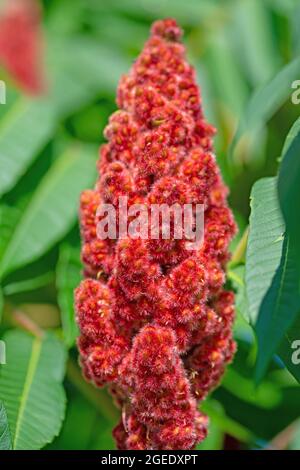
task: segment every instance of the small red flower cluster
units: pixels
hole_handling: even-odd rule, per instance
[[[118,91],[118,104],[121,110],[113,115],[104,133],[109,142],[102,147],[99,168],[100,176],[95,189],[82,193],[80,214],[83,243],[82,255],[86,278],[76,291],[76,312],[81,334],[78,344],[83,372],[86,378],[98,386],[109,383],[111,392],[122,411],[122,420],[113,432],[119,449],[191,449],[207,435],[207,418],[197,410],[197,404],[218,384],[226,365],[233,357],[235,346],[232,336],[232,325],[234,317],[233,293],[223,290],[225,265],[229,257],[228,246],[236,230],[232,214],[226,203],[227,190],[222,181],[212,150],[213,128],[204,121],[194,69],[185,61],[185,50],[180,41],[182,33],[174,20],[168,19],[154,23],[151,37],[128,75],[122,78]],[[117,206],[117,196],[127,196],[129,205],[139,202],[149,206],[153,204],[203,204],[205,208],[204,242],[200,249],[187,250],[185,239],[133,239],[101,240],[97,238],[96,229],[98,221],[97,209],[101,204],[109,202]]]
[[[14,80],[27,92],[31,94],[39,94],[44,91],[45,86],[42,68],[43,42],[43,37],[41,29],[41,18],[39,6],[36,0],[5,0],[3,6],[0,10],[0,66],[3,66],[11,75]]]

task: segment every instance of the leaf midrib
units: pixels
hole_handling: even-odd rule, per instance
[[[39,360],[41,351],[42,343],[41,339],[35,338],[33,342],[26,376],[23,390],[21,396],[19,411],[17,417],[14,439],[13,444],[13,448],[16,449],[17,444],[19,437],[22,423],[27,403],[32,385]]]

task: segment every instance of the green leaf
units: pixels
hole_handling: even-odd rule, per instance
[[[83,393],[74,389],[71,394],[68,402],[68,406],[66,416],[60,435],[47,449],[54,450],[102,450],[115,449],[115,442],[112,435],[112,431],[116,424],[116,420],[112,418],[108,420],[91,405],[91,402],[87,401]],[[78,431],[78,423],[80,423],[80,434]],[[101,428],[98,424],[101,423]]]
[[[227,110],[235,116],[240,114],[248,97],[248,91],[237,62],[234,50],[230,46],[230,37],[227,31],[222,29],[210,37],[210,44],[207,52],[208,64],[210,71],[210,76],[213,77],[215,89],[215,93],[218,93],[219,100],[227,106]],[[222,80],[218,80],[220,76],[222,76]]]
[[[246,294],[245,275],[245,265],[240,265],[233,268],[228,271],[228,277],[231,281],[236,292],[235,301],[235,305],[238,312],[248,323],[250,322],[248,306],[247,298]]]
[[[282,360],[289,371],[300,384],[300,366],[299,361],[300,355],[295,351],[300,349],[299,341],[300,339],[300,314],[298,314],[296,320],[293,324],[285,334],[280,346],[278,350],[278,354],[281,360]],[[298,354],[296,358],[294,358],[294,353]]]
[[[54,279],[54,272],[49,272],[30,279],[26,279],[22,281],[17,281],[7,285],[3,289],[4,293],[8,296],[31,291],[44,287],[50,284]]]
[[[224,437],[224,433],[220,428],[218,424],[216,423],[214,419],[210,419],[210,420],[207,437],[201,443],[197,445],[196,450],[222,450],[223,448]]]
[[[290,147],[294,140],[298,135],[300,132],[300,118],[298,118],[294,123],[287,136],[285,140],[285,141],[280,159],[282,161],[286,154],[287,154]]]
[[[230,152],[232,155],[235,148],[241,137],[254,131],[256,132],[262,128],[284,103],[287,100],[291,93],[291,83],[299,76],[300,70],[300,58],[298,57],[283,68],[280,71],[274,78],[265,85],[255,91],[250,100],[240,121],[238,128],[231,145]]]
[[[65,395],[62,383],[64,377],[66,354],[62,343],[51,334],[45,334],[43,338],[35,338],[24,332],[16,330],[10,330],[3,338],[6,344],[7,354],[7,364],[0,369],[0,395],[6,409],[12,440],[12,446],[14,450],[36,450],[41,448],[51,441],[59,433],[65,413]]]
[[[300,226],[299,219],[300,201],[299,194],[300,172],[299,160],[300,144],[300,119],[298,118],[293,125],[286,138],[281,157],[281,165],[278,180],[278,186],[279,200],[284,217],[290,242],[291,250],[293,251],[297,269],[295,275],[295,308],[297,308],[297,297],[299,297],[299,283],[300,251],[299,244]],[[280,346],[279,355],[290,372],[295,378],[300,383],[300,373],[299,364],[293,363],[293,346],[295,341],[299,340],[300,317],[298,312],[294,311],[293,320],[296,316],[294,323],[285,334]]]
[[[82,267],[80,261],[80,251],[79,247],[73,247],[68,244],[63,244],[60,248],[59,260],[57,266],[57,274],[56,283],[58,294],[58,301],[60,308],[64,337],[66,344],[70,347],[74,345],[75,340],[78,335],[78,329],[75,322],[74,301],[74,290],[79,284],[81,280],[81,271]]]
[[[15,227],[21,214],[20,209],[2,204],[0,207],[0,259],[2,258],[8,244],[12,236]]]
[[[51,100],[59,117],[63,119],[89,103],[98,95],[104,95],[110,92],[114,95],[116,87],[121,75],[127,71],[130,65],[128,61],[114,49],[110,47],[85,37],[78,36],[67,41],[60,38],[51,38],[53,46],[52,54],[54,54],[53,63],[54,72],[53,76],[54,86],[51,92]]]
[[[239,41],[237,45],[239,51],[242,55],[241,60],[243,60],[248,80],[256,86],[269,80],[275,73],[280,61],[276,43],[272,28],[272,20],[270,12],[264,3],[259,0],[246,0],[237,3],[233,13],[235,16]]]
[[[285,227],[279,206],[276,188],[277,178],[265,178],[256,182],[253,187],[251,193],[251,210],[248,242],[246,256],[246,271],[245,275],[250,321],[252,325],[256,324],[259,311],[263,299],[271,284],[276,271],[280,263]]]
[[[261,305],[257,322],[255,329],[257,334],[258,344],[258,353],[256,367],[256,375],[257,381],[261,380],[273,355],[279,346],[284,336],[295,320],[300,308],[299,282],[298,271],[295,260],[295,254],[288,238],[286,235],[284,242],[280,264],[272,281],[272,283]]]
[[[120,76],[128,69],[129,63],[122,56],[118,56],[114,49],[100,45],[93,40],[86,39],[79,36],[75,40],[69,41],[60,39],[51,38],[49,55],[53,57],[50,62],[53,73],[52,81],[54,85],[50,88],[49,95],[42,99],[31,100],[22,98],[18,100],[0,122],[0,196],[12,189],[16,182],[25,174],[31,163],[35,160],[39,153],[51,138],[59,121],[65,118],[90,102],[98,95],[109,91],[113,92]]]
[[[249,305],[250,321],[254,325],[258,341],[258,351],[256,367],[256,377],[258,381],[262,378],[273,355],[279,346],[286,332],[291,326],[300,307],[300,299],[298,291],[298,279],[293,248],[290,244],[288,237],[283,235],[285,228],[279,205],[278,197],[276,189],[277,178],[268,178],[257,181],[254,186],[251,195],[251,206],[250,227],[246,259],[246,277],[247,293]]]
[[[26,100],[22,98],[16,102],[10,110],[1,121],[0,130],[0,196],[11,189],[17,181],[25,172],[36,156],[42,149],[53,133],[55,123],[53,109],[52,105],[44,100]]]
[[[10,450],[12,449],[12,445],[9,427],[5,408],[2,402],[0,400],[0,450]]]
[[[77,32],[80,27],[81,27],[85,4],[84,0],[76,0],[76,8],[74,8],[74,4],[67,1],[55,0],[48,5],[47,11],[47,31],[51,33],[56,34],[62,33],[67,36]]]
[[[180,0],[143,0],[142,4],[137,6],[136,0],[124,0],[121,2],[118,0],[111,0],[109,4],[109,9],[120,11],[127,15],[131,14],[135,16],[137,15],[142,16],[143,19],[147,18],[154,19],[168,17],[172,16],[176,18],[180,21],[189,24],[197,24],[201,23],[210,16],[215,17],[217,14],[220,8],[215,0],[201,0],[201,8],[199,8],[199,0],[191,0],[185,3]],[[101,2],[91,2],[91,8],[102,10],[106,8]]]
[[[244,376],[232,367],[229,367],[222,381],[222,387],[227,390],[235,396],[244,401],[264,409],[270,409],[274,408],[280,404],[282,400],[282,395],[280,387],[276,384],[270,381],[264,380],[257,388],[252,379]]]
[[[278,180],[278,189],[280,205],[283,213],[287,231],[290,238],[290,241],[293,246],[300,273],[300,222],[299,218],[300,210],[300,136],[300,125],[297,120],[288,136],[284,149]]]
[[[70,396],[68,401],[68,405],[65,419],[60,434],[55,440],[47,449],[54,450],[87,450],[93,440],[97,437],[102,436],[107,424],[100,415],[96,413],[94,407],[89,404],[83,396],[74,390]],[[78,425],[80,422],[80,432],[78,432]],[[101,419],[101,429],[100,431],[99,424]]]
[[[290,444],[289,442],[288,450],[300,450],[300,421],[298,418],[298,420],[294,425],[294,430],[292,438]]]
[[[83,146],[72,147],[63,155],[57,159],[38,186],[30,202],[27,206],[12,236],[3,256],[0,266],[0,272],[2,276],[24,265],[33,261],[50,249],[56,242],[66,234],[74,222],[77,214],[79,196],[82,189],[89,187],[95,177],[95,157],[97,153],[94,148]]]

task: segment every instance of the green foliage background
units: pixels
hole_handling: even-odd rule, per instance
[[[219,129],[215,142],[217,158],[225,180],[231,189],[230,201],[241,231],[232,244],[233,259],[228,269],[228,282],[236,291],[237,315],[235,334],[239,347],[234,363],[229,367],[221,386],[206,400],[202,408],[211,418],[210,434],[200,449],[245,448],[253,449],[273,447],[300,449],[300,408],[299,391],[300,367],[291,362],[293,341],[300,338],[300,296],[299,292],[300,246],[300,135],[299,106],[291,104],[292,82],[300,78],[300,3],[296,0],[66,0],[44,0],[44,24],[47,46],[46,64],[50,89],[48,97],[29,99],[10,82],[7,91],[7,106],[0,106],[0,219],[0,336],[7,346],[7,365],[0,365],[0,449],[114,449],[111,433],[119,414],[105,390],[96,390],[82,379],[77,363],[75,343],[77,329],[74,323],[73,290],[81,279],[80,246],[77,220],[78,198],[82,189],[92,186],[96,176],[95,164],[107,119],[116,108],[114,97],[119,76],[127,71],[146,40],[151,22],[159,17],[174,16],[184,28],[189,60],[196,66],[206,117]]]

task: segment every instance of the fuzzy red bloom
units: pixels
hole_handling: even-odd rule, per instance
[[[44,90],[45,86],[42,68],[42,60],[43,36],[41,30],[41,24],[39,4],[35,0],[5,0],[3,8],[0,9],[0,66],[3,65],[11,75],[14,80],[27,92],[34,95],[39,94]]]
[[[81,333],[78,343],[83,371],[86,378],[99,386],[109,383],[111,392],[118,406],[122,407],[122,419],[113,432],[119,449],[191,449],[206,436],[208,419],[197,410],[198,404],[218,383],[235,350],[235,344],[232,338],[232,326],[234,318],[234,295],[224,290],[226,262],[229,258],[228,246],[236,230],[234,220],[226,201],[227,189],[223,183],[212,149],[213,128],[204,120],[194,69],[186,62],[184,46],[180,42],[182,32],[174,20],[168,19],[154,23],[151,36],[129,74],[121,79],[118,91],[118,104],[121,109],[111,117],[104,134],[109,142],[102,147],[98,166],[100,175],[94,191],[83,192],[80,213],[83,244],[82,255],[87,279],[82,282],[75,294],[77,318]],[[131,239],[101,240],[97,238],[98,207],[106,203],[113,204],[118,212],[117,201],[119,196],[127,196],[129,206],[137,202],[145,204],[148,208],[153,204],[203,204],[205,212],[204,242],[200,248],[187,249],[186,239],[176,240],[171,229],[171,239],[164,239],[160,231],[157,239]],[[175,228],[175,220],[171,218],[171,228]]]

